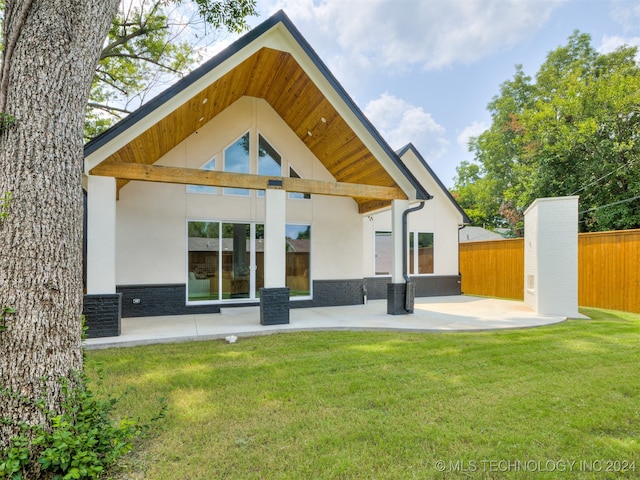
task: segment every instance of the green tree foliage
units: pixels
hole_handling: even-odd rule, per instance
[[[216,37],[212,34],[217,31],[240,32],[248,28],[246,18],[256,14],[256,0],[195,0],[191,2],[184,0],[134,0],[122,2],[114,19],[105,45],[100,56],[100,60],[92,86],[85,130],[85,139],[93,138],[134,109],[168,83],[173,83],[176,77],[185,73],[201,59],[199,52],[206,43]]]
[[[640,227],[640,125],[640,69],[636,60],[637,48],[625,46],[609,54],[600,54],[592,47],[590,35],[576,32],[568,40],[568,44],[550,52],[534,79],[525,75],[521,66],[517,66],[515,76],[501,85],[500,92],[487,107],[493,117],[491,127],[470,142],[470,149],[475,155],[475,162],[460,164],[454,190],[461,205],[469,211],[474,223],[500,227],[510,227],[515,234],[521,233],[522,211],[537,197],[580,195],[581,229],[587,231],[615,230]]]
[[[481,176],[481,167],[476,163],[464,161],[457,168],[457,175],[455,180],[456,190],[452,192],[454,197],[457,201],[465,210],[473,225],[480,226],[497,226],[499,223],[499,218],[495,218],[495,212],[498,212],[500,205],[495,198],[490,193],[495,189],[490,185],[491,179]]]
[[[248,29],[247,18],[257,15],[256,0],[122,0],[102,50],[91,90],[85,125],[85,141],[95,137],[143,103],[161,88],[173,82],[201,60],[200,51],[215,38],[215,33],[224,30],[235,34]],[[2,49],[1,32],[5,0],[0,0],[0,53]]]
[[[296,239],[299,240],[310,240],[311,236],[311,227],[309,224],[305,229],[299,232],[298,233]]]

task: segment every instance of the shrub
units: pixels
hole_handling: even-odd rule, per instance
[[[87,385],[87,379],[83,373],[77,373],[72,380],[64,379],[62,384],[64,397],[61,414],[47,411],[43,402],[37,402],[37,407],[45,412],[50,423],[50,428],[40,425],[19,424],[20,434],[13,438],[8,448],[0,451],[0,478],[8,478],[14,480],[22,480],[25,470],[31,470],[32,462],[39,462],[41,471],[51,474],[54,480],[83,479],[91,479],[100,478],[108,467],[114,465],[117,460],[132,449],[134,439],[142,434],[148,427],[130,419],[125,419],[117,423],[109,419],[117,399],[100,400],[96,398]],[[160,414],[157,418],[163,417],[164,406]]]

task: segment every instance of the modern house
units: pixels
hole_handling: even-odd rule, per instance
[[[359,304],[367,298],[387,298],[389,314],[411,313],[413,288],[417,296],[459,294],[458,228],[469,220],[412,144],[395,153],[379,134],[283,12],[278,12],[186,77],[85,146],[87,208],[85,313],[91,336],[119,335],[120,317],[219,312],[222,306],[259,305],[262,324],[287,323],[291,307]]]

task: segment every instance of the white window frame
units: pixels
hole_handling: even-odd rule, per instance
[[[198,222],[219,223],[218,245],[222,248],[223,241],[222,225],[226,223],[242,223],[250,225],[250,265],[255,265],[257,260],[256,249],[256,225],[265,223],[260,221],[240,221],[217,219],[195,217],[186,219],[185,228],[185,243],[186,247],[185,266],[185,305],[189,306],[206,305],[222,305],[232,303],[253,303],[260,302],[260,298],[234,299],[225,299],[221,298],[222,283],[222,277],[219,276],[218,294],[219,298],[216,300],[189,300],[189,294],[189,225],[190,222]],[[255,293],[256,287],[256,278],[255,274],[250,274],[250,291]],[[218,255],[218,262],[217,269],[219,275],[222,271],[222,250],[220,248]],[[299,297],[302,299],[309,299],[309,297]]]
[[[417,231],[409,232],[410,238],[407,239],[407,262],[408,274],[412,276],[431,276],[435,275],[436,268],[435,241],[435,232]],[[433,238],[433,272],[427,273],[418,273],[419,268],[418,247],[419,249],[418,236],[420,234],[431,234]],[[411,260],[411,239],[413,239],[413,266],[410,264]],[[411,273],[413,267],[413,273]]]
[[[309,226],[311,230],[311,235],[309,247],[310,250],[309,255],[309,295],[305,296],[298,296],[290,297],[290,301],[309,300],[313,299],[313,257],[312,253],[314,248],[313,243],[313,231],[314,231],[312,223],[286,223],[285,229],[289,226],[300,226],[305,227]],[[286,269],[286,263],[285,266]]]

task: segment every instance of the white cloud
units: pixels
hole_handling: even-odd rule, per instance
[[[427,69],[439,69],[459,63],[472,63],[530,37],[543,26],[553,11],[566,0],[434,0],[430,1],[404,0],[323,0],[319,2],[291,0],[277,0],[269,5],[269,13],[281,8],[298,24],[313,23],[314,29],[327,35],[326,39],[336,42],[345,51],[347,56],[362,60],[366,58],[378,67],[390,69],[404,69],[414,65],[419,65]]]
[[[634,0],[613,0],[611,6],[611,18],[621,26],[626,31],[638,30],[638,26],[640,23],[640,1]]]
[[[267,0],[257,3],[263,17],[269,16],[279,10],[284,10],[285,12],[294,22],[308,20],[312,20],[314,16],[314,12],[315,8],[313,0]]]
[[[618,48],[624,45],[640,47],[640,37],[634,37],[626,38],[619,36],[615,36],[603,35],[602,41],[600,46],[598,49],[599,52],[604,54],[609,53],[614,51]],[[636,55],[636,59],[640,62],[640,52]]]
[[[462,131],[457,137],[456,141],[458,145],[466,149],[468,146],[469,139],[473,137],[478,137],[482,133],[490,127],[483,122],[474,121],[469,125],[465,127]]]
[[[412,142],[427,160],[434,160],[442,156],[447,150],[448,142],[445,138],[445,129],[435,121],[431,115],[422,109],[392,95],[385,93],[378,98],[369,102],[364,109],[365,114],[395,151]]]

